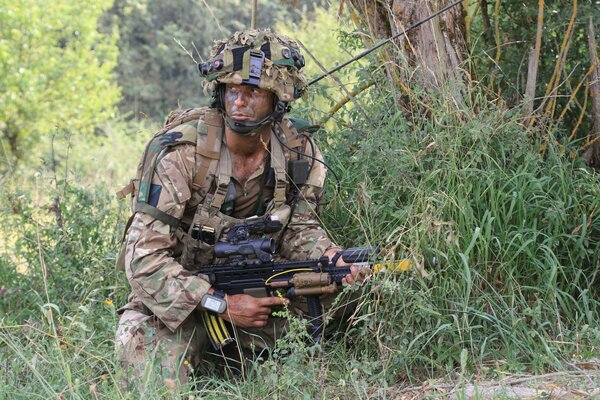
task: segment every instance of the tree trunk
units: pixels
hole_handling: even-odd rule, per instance
[[[524,113],[526,120],[526,125],[530,125],[533,111],[535,96],[535,91],[537,80],[537,76],[539,64],[539,59],[541,50],[541,46],[543,31],[544,4],[544,0],[539,0],[538,7],[537,27],[536,36],[535,47],[529,50],[529,59],[528,74],[525,95],[525,104]]]
[[[600,59],[598,58],[597,47],[595,40],[595,36],[593,21],[590,17],[588,28],[588,45],[590,61],[594,69],[589,78],[589,90],[591,95],[592,105],[592,140],[596,141],[590,146],[584,154],[584,158],[589,165],[598,168],[600,167],[600,70]]]
[[[395,40],[396,53],[392,52],[389,47],[379,54],[390,78],[396,88],[400,88],[407,82],[417,82],[427,91],[431,91],[452,84],[452,97],[458,106],[462,105],[465,94],[465,84],[468,80],[468,75],[462,66],[467,54],[465,15],[463,7],[459,4],[437,17]],[[357,16],[367,28],[371,37],[375,40],[389,37],[424,19],[449,3],[444,0],[382,0],[377,2],[368,0],[350,0],[357,13]]]
[[[479,0],[480,10],[481,8],[482,21],[484,32],[484,36],[487,43],[492,46],[495,45],[494,40],[494,35],[491,26],[487,0]]]

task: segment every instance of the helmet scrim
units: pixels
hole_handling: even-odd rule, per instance
[[[218,85],[227,83],[252,85],[273,92],[280,101],[287,103],[304,95],[307,85],[307,80],[300,70],[304,65],[304,58],[300,53],[298,43],[288,37],[274,34],[268,29],[252,30],[237,32],[228,39],[215,42],[209,60],[204,63],[199,64],[200,73],[205,77],[205,90],[214,92]]]

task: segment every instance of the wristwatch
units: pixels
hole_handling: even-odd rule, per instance
[[[200,305],[209,312],[215,314],[220,314],[224,312],[227,308],[227,303],[225,299],[225,292],[218,290],[214,290],[212,294],[205,294],[202,298]]]

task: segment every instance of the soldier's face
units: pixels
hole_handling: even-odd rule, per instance
[[[273,111],[273,93],[269,91],[252,86],[235,84],[226,84],[224,97],[225,101],[225,109],[229,117],[237,121],[255,122],[259,121],[268,115]]]

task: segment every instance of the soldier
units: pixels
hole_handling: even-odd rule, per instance
[[[149,144],[138,168],[138,176],[120,195],[132,193],[134,213],[130,221],[121,260],[132,290],[128,304],[121,308],[116,338],[117,353],[130,381],[141,374],[146,363],[152,356],[159,360],[164,377],[186,382],[191,368],[199,364],[209,345],[209,338],[201,317],[201,311],[212,311],[235,327],[236,342],[242,346],[269,347],[284,330],[284,320],[270,316],[273,309],[290,302],[277,297],[258,298],[244,294],[226,296],[212,288],[205,276],[193,274],[214,261],[213,245],[226,231],[231,224],[256,216],[276,216],[285,228],[271,235],[277,244],[277,257],[294,260],[332,256],[341,249],[334,244],[320,225],[318,214],[326,172],[319,150],[310,138],[299,133],[285,116],[291,102],[302,96],[307,86],[305,78],[300,70],[305,63],[296,42],[286,37],[274,35],[268,29],[238,32],[228,39],[216,42],[208,62],[199,66],[213,95],[213,103],[210,108],[195,109],[169,116],[165,127]],[[359,271],[354,266],[344,280],[347,284],[362,278]],[[292,309],[301,309],[302,305],[292,305]]]

